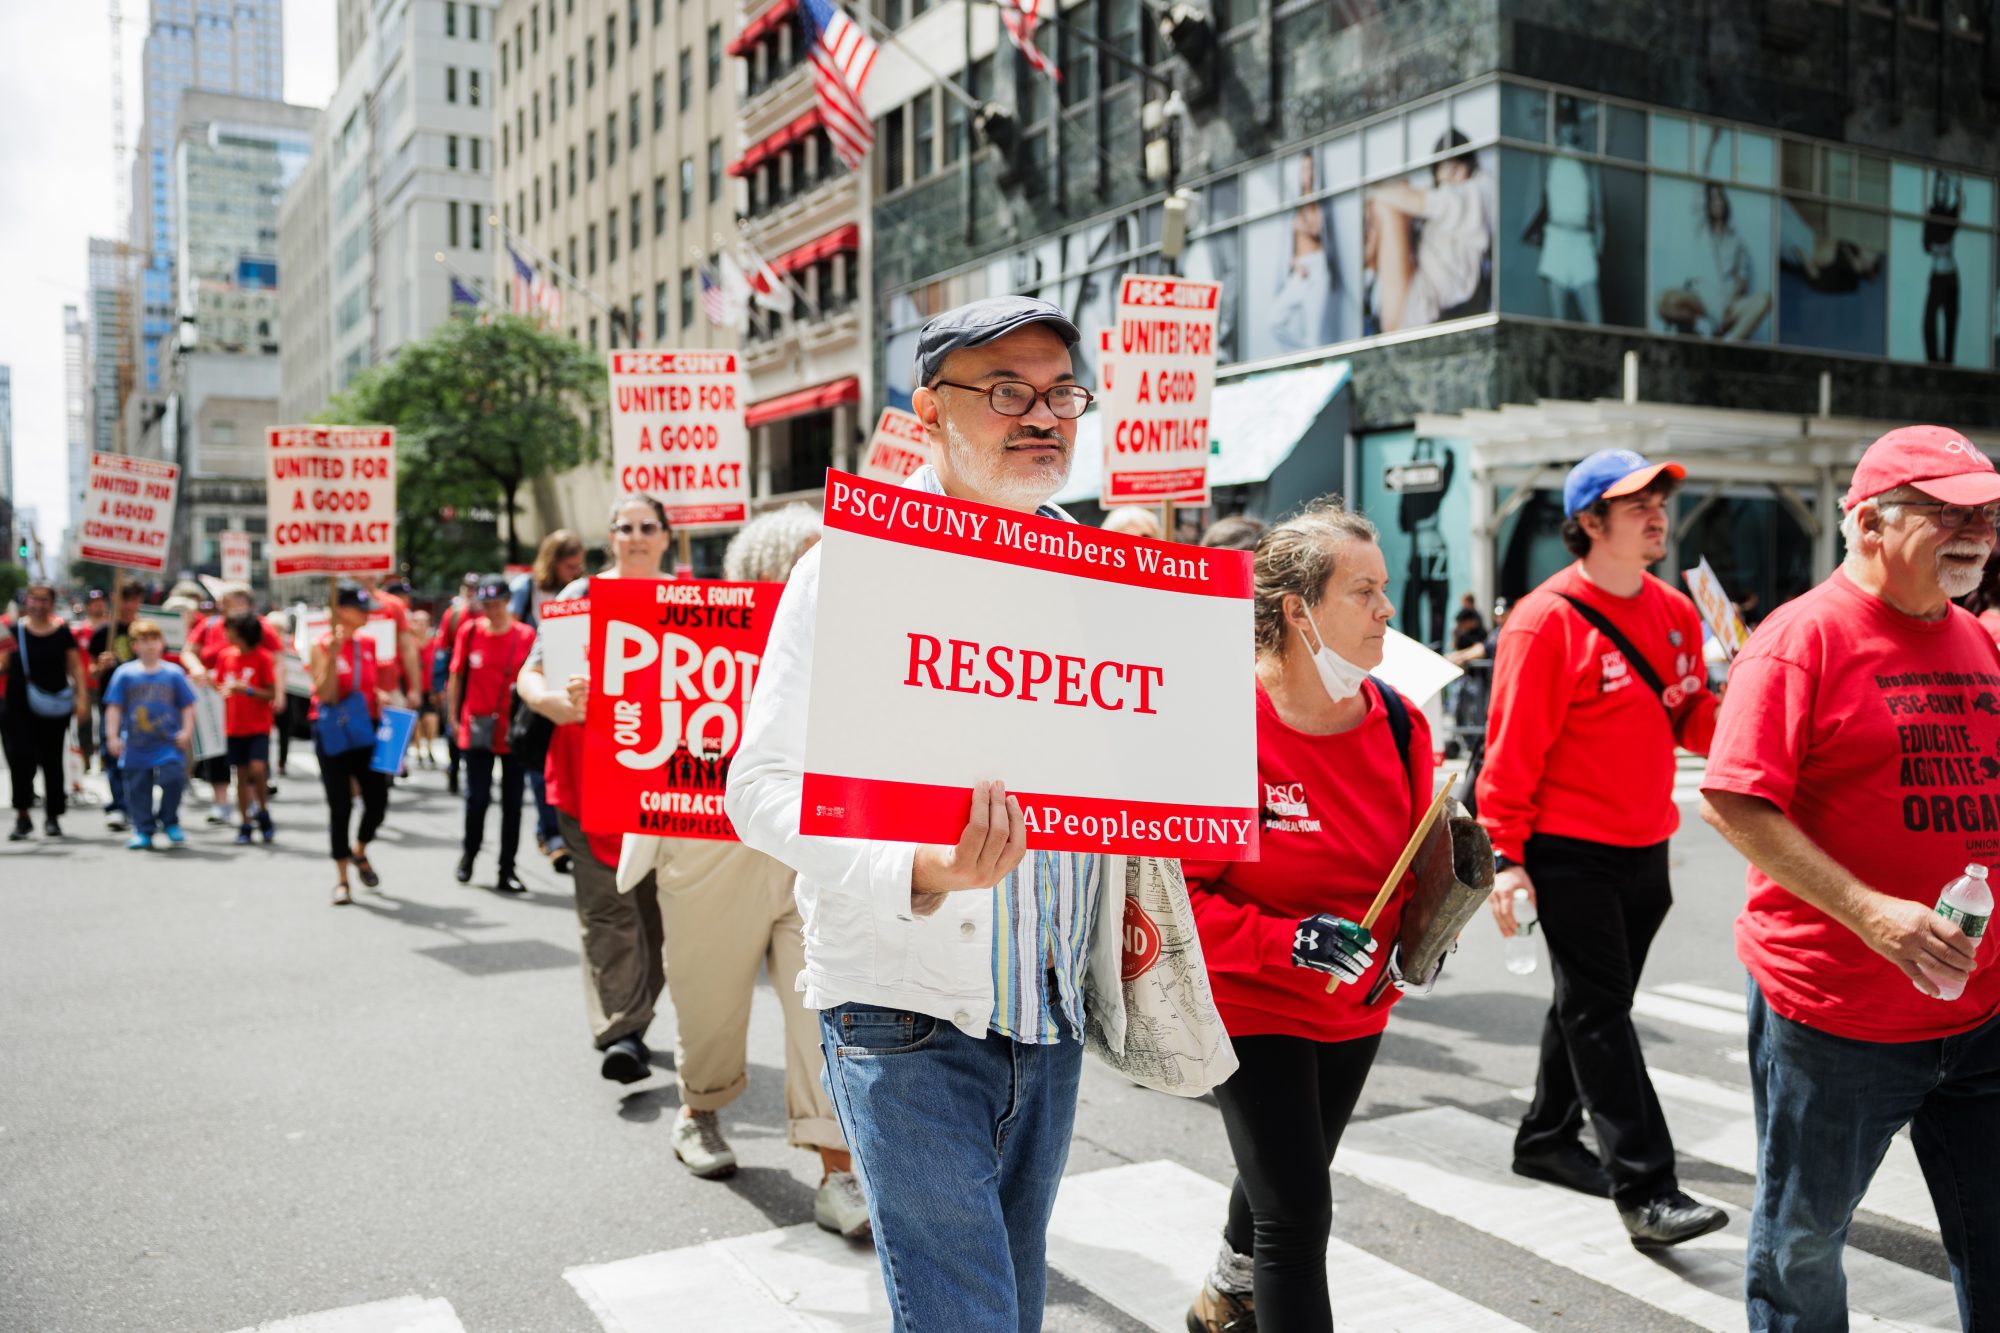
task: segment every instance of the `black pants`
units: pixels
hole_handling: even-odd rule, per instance
[[[497,759],[501,774],[501,818],[499,868],[503,873],[513,869],[519,844],[525,791],[525,770],[517,757],[511,754],[498,754],[488,749],[467,749],[461,752],[465,766],[464,791],[465,812],[462,848],[464,859],[469,863],[480,850],[487,811],[491,803],[493,770]]]
[[[4,742],[4,753],[11,779],[13,807],[23,817],[32,808],[35,776],[38,769],[42,775],[45,812],[51,818],[65,814],[67,790],[63,766],[69,716],[43,717],[31,713],[24,701],[13,705],[22,715],[8,717],[0,726],[0,742]]]
[[[1555,996],[1544,1026],[1535,1098],[1516,1136],[1517,1153],[1543,1152],[1575,1139],[1588,1112],[1620,1207],[1638,1206],[1677,1186],[1674,1151],[1665,1117],[1649,1077],[1631,1016],[1632,1000],[1651,944],[1671,904],[1667,843],[1627,848],[1539,833],[1526,842],[1524,864],[1535,887],[1541,930],[1549,947]]]
[[[388,799],[387,775],[371,769],[372,747],[365,746],[337,755],[317,754],[321,778],[329,809],[330,855],[337,861],[350,860],[353,854],[348,832],[352,813],[354,788],[358,784],[362,802],[360,825],[353,841],[365,844],[373,841],[384,822]]]
[[[1960,281],[1958,273],[1933,273],[1929,280],[1923,314],[1923,334],[1927,362],[1949,364],[1954,360],[1960,301]]]
[[[1278,1034],[1232,1038],[1240,1069],[1214,1091],[1239,1173],[1232,1187],[1224,1238],[1236,1253],[1252,1255],[1257,1326],[1264,1333],[1330,1333],[1334,1326],[1326,1277],[1326,1256],[1333,1207],[1328,1173],[1340,1138],[1355,1107],[1381,1041],[1379,1035],[1334,1044]]]

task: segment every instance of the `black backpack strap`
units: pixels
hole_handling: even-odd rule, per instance
[[[1667,704],[1664,697],[1666,686],[1648,661],[1629,640],[1602,612],[1569,593],[1557,593],[1566,601],[1589,623],[1621,650],[1628,663],[1651,689],[1653,695],[1669,713],[1671,719],[1672,710]]]
[[[1413,725],[1406,702],[1392,686],[1371,674],[1367,678],[1374,686],[1383,701],[1388,724],[1398,753],[1407,768],[1410,764],[1409,753],[1413,735]]]

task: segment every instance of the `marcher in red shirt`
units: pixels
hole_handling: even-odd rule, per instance
[[[215,667],[228,643],[225,626],[228,617],[255,612],[253,594],[247,585],[236,583],[222,586],[218,610],[193,622],[187,634],[179,661],[195,689],[219,689],[214,673]],[[191,781],[207,781],[212,785],[213,804],[206,821],[210,826],[229,823],[231,762],[226,753],[195,762],[189,775]]]
[[[228,615],[223,621],[228,645],[216,657],[212,677],[224,698],[227,760],[235,773],[240,824],[236,840],[239,845],[251,844],[253,819],[266,844],[274,839],[274,825],[268,809],[269,747],[278,681],[273,651],[265,646],[265,628],[253,612]]]
[[[465,807],[462,852],[454,875],[460,884],[469,882],[483,836],[485,816],[492,799],[493,770],[497,759],[501,772],[501,835],[496,890],[512,893],[527,891],[515,870],[526,776],[506,744],[514,684],[535,643],[535,631],[512,616],[510,590],[502,578],[484,580],[477,592],[483,618],[468,618],[458,630],[447,689],[447,716],[454,720],[457,744],[465,764]]]
[[[2000,1196],[1987,1172],[2000,1131],[2000,970],[1978,957],[1985,919],[1952,920],[1937,903],[1942,889],[1972,867],[2000,865],[2000,653],[1974,617],[1949,601],[1974,590],[1994,546],[2000,482],[1992,463],[1958,432],[1926,425],[1892,431],[1866,450],[1844,499],[1845,564],[1824,583],[1770,615],[1735,662],[1705,778],[1703,816],[1749,858],[1748,900],[1736,924],[1737,953],[1750,973],[1748,1046],[1758,1133],[1758,1173],[1745,1270],[1751,1330],[1822,1330],[1848,1326],[1842,1253],[1850,1222],[1895,1133],[1907,1126],[1934,1201],[1964,1327],[1984,1329],[2000,1306]]]
[[[1514,892],[1535,902],[1551,959],[1555,997],[1544,1027],[1535,1098],[1516,1135],[1514,1171],[1612,1199],[1635,1246],[1645,1249],[1680,1243],[1727,1225],[1723,1210],[1698,1203],[1679,1190],[1672,1139],[1629,1015],[1646,954],[1671,904],[1667,842],[1679,824],[1672,795],[1676,743],[1705,754],[1713,731],[1716,700],[1707,689],[1699,617],[1691,600],[1646,571],[1665,556],[1669,501],[1685,471],[1676,463],[1651,464],[1630,450],[1608,450],[1584,459],[1565,479],[1563,540],[1579,560],[1516,603],[1497,641],[1484,766],[1476,786],[1477,815],[1492,836],[1497,872],[1491,908],[1504,936],[1515,933]],[[1577,1138],[1587,1110],[1603,1155],[1601,1164]]]
[[[643,1041],[664,987],[663,936],[656,880],[650,872],[628,893],[618,892],[617,871],[622,838],[586,834],[582,826],[583,725],[589,684],[584,674],[553,682],[544,673],[540,640],[519,678],[519,691],[526,704],[555,724],[544,771],[548,799],[557,808],[564,841],[572,856],[575,901],[582,934],[587,1014],[603,1078],[630,1084],[650,1076],[650,1052]],[[663,506],[649,494],[621,496],[610,513],[609,540],[615,564],[597,577],[657,579],[672,537]],[[588,579],[580,579],[561,591],[563,599],[588,596]]]
[[[372,597],[363,585],[345,580],[337,586],[332,612],[333,628],[313,645],[309,668],[312,677],[316,756],[329,809],[330,850],[338,873],[332,899],[334,906],[352,902],[348,877],[350,862],[367,888],[378,888],[380,879],[366,853],[386,817],[388,792],[387,775],[372,769],[372,745],[329,754],[326,736],[319,725],[322,712],[358,694],[365,702],[369,717],[379,721],[381,704],[373,646],[360,635],[372,608]],[[354,797],[358,789],[362,803],[361,819],[353,841],[348,840]]]
[[[1369,1006],[1364,985],[1341,984],[1328,993],[1326,978],[1356,983],[1375,965],[1376,936],[1396,937],[1403,895],[1393,896],[1370,932],[1358,925],[1431,800],[1434,765],[1428,726],[1415,707],[1366,674],[1381,661],[1393,605],[1374,526],[1335,501],[1314,507],[1266,532],[1257,546],[1255,573],[1258,782],[1263,805],[1260,859],[1250,862],[1187,862],[1184,868],[1215,1000],[1241,1064],[1215,1092],[1237,1165],[1219,1261],[1189,1312],[1188,1327],[1207,1333],[1251,1325],[1290,1330],[1332,1330],[1334,1318],[1325,1274],[1331,1198],[1327,1169],[1372,1064],[1397,991]]]

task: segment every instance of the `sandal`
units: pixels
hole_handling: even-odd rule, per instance
[[[352,899],[350,888],[347,882],[343,880],[337,882],[332,896],[331,905],[351,905]]]
[[[352,862],[365,887],[373,889],[379,886],[380,880],[367,857],[358,854],[353,857]]]

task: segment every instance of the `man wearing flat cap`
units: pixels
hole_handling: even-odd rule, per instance
[[[1101,891],[1099,857],[1072,853],[1026,853],[1022,811],[1001,780],[977,785],[965,833],[954,846],[806,837],[798,833],[820,555],[816,548],[799,561],[779,609],[728,786],[727,810],[744,841],[795,869],[805,935],[804,1004],[819,1011],[829,1091],[866,1190],[878,1254],[897,1330],[1022,1331],[1040,1327],[1046,1280],[1046,1229],[1071,1140],[1082,1053],[1083,997],[1087,984],[1096,1003],[1121,1004],[1119,926],[1123,895]],[[926,429],[931,460],[907,486],[1067,522],[1068,516],[1048,502],[1068,476],[1078,419],[1092,400],[1071,372],[1077,329],[1053,304],[1009,295],[971,303],[933,318],[919,336],[912,408]]]
[[[1979,951],[1986,920],[1938,903],[1946,885],[2000,864],[2000,652],[1972,614],[1952,603],[1979,586],[2000,515],[2000,475],[1985,455],[1955,430],[1923,425],[1895,430],[1867,448],[1842,504],[1846,559],[1827,581],[1772,613],[1735,661],[1703,783],[1703,815],[1750,860],[1747,902],[1735,925],[1737,954],[1748,970],[1748,1053],[1758,1140],[1757,1183],[1745,1264],[1750,1329],[1828,1331],[1849,1326],[1842,1253],[1852,1219],[1894,1135],[1906,1127],[1934,1203],[1964,1328],[1987,1328],[2000,1318],[2000,1190],[1993,1189],[1993,1145],[2000,1140],[2000,968]]]

